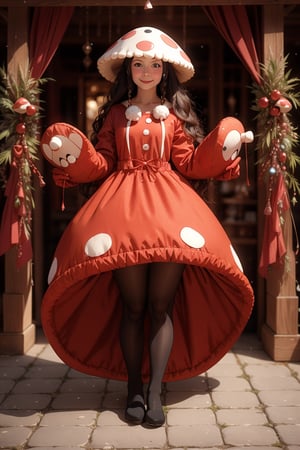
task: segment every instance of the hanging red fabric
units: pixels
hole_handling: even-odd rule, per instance
[[[35,7],[30,34],[29,48],[31,65],[31,74],[33,78],[40,78],[43,74],[48,66],[58,47],[69,23],[73,13],[74,7]]]
[[[268,269],[271,264],[283,264],[284,260],[283,259],[286,253],[286,247],[284,239],[280,217],[281,214],[289,209],[290,205],[285,181],[282,174],[279,174],[275,185],[272,191],[270,202],[271,208],[271,214],[265,216],[265,223],[263,239],[263,244],[259,266],[259,272],[262,277],[267,277]]]
[[[244,5],[228,5],[224,6],[210,6],[204,7],[205,12],[224,38],[228,44],[241,60],[249,72],[256,83],[260,84],[260,77],[259,62],[255,44],[248,18],[246,8]]]
[[[57,49],[73,13],[74,7],[36,7],[34,11],[30,35],[29,49],[31,66],[31,76],[36,79],[40,78],[43,74],[48,66]],[[25,233],[21,223],[22,218],[19,214],[15,206],[16,193],[18,189],[18,169],[11,166],[5,194],[6,198],[0,228],[0,255],[4,254],[15,244],[18,248],[17,259],[16,263],[18,267],[27,262],[32,258],[32,251],[31,238]]]

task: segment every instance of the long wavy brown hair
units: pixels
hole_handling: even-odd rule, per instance
[[[182,120],[183,128],[187,135],[193,139],[195,145],[202,141],[203,137],[203,131],[198,117],[195,111],[194,104],[186,89],[184,89],[178,81],[175,71],[171,63],[163,62],[163,74],[162,79],[157,88],[157,95],[161,98],[162,104],[166,101],[170,102],[177,117]],[[98,141],[98,134],[112,106],[129,100],[135,97],[137,93],[137,87],[132,79],[131,72],[131,64],[132,58],[125,58],[122,64],[115,81],[112,85],[108,95],[108,100],[99,109],[98,114],[92,125],[93,131],[91,137],[92,144],[96,145]],[[80,191],[85,197],[89,198],[104,180],[80,185]],[[194,181],[190,180],[193,186],[202,197],[207,185],[206,181]]]
[[[161,98],[162,102],[166,101],[170,102],[177,117],[182,120],[184,129],[187,135],[191,137],[196,142],[201,142],[203,136],[203,132],[198,118],[194,109],[194,104],[187,92],[179,83],[173,66],[167,62],[163,62],[163,75],[161,81],[157,87],[157,95]],[[98,115],[93,124],[93,131],[91,139],[94,146],[98,140],[97,136],[108,113],[112,106],[125,101],[136,96],[137,92],[137,87],[134,83],[131,76],[131,64],[132,58],[125,58],[115,81],[112,86],[108,95],[108,100],[104,105],[99,108]]]

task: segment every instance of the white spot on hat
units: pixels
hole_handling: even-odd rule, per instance
[[[182,241],[192,248],[202,248],[205,244],[205,238],[197,231],[190,227],[185,227],[181,229],[180,236],[182,240]]]
[[[243,272],[243,268],[240,260],[237,254],[232,245],[230,245],[230,247],[234,260],[241,272]]]
[[[112,240],[110,235],[106,233],[99,233],[90,238],[87,242],[85,246],[85,252],[87,256],[94,257],[100,256],[104,254],[111,248],[112,244]]]
[[[56,274],[58,265],[58,261],[56,257],[55,257],[52,262],[49,272],[48,277],[48,284],[50,284],[53,280]]]

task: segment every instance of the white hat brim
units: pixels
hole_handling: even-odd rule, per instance
[[[97,66],[99,71],[104,78],[111,82],[114,82],[122,64],[125,58],[140,57],[147,57],[156,58],[168,62],[173,65],[175,71],[179,82],[185,82],[191,78],[194,74],[194,68],[189,58],[179,45],[165,33],[153,27],[141,27],[133,30],[120,38],[98,59]]]

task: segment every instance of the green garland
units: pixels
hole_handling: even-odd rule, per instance
[[[294,126],[292,125],[289,114],[292,107],[297,108],[300,104],[300,93],[297,87],[300,80],[291,76],[291,70],[286,71],[287,65],[287,57],[280,60],[275,60],[271,59],[266,65],[261,64],[262,75],[260,84],[254,84],[252,90],[255,97],[255,102],[252,109],[257,111],[258,133],[257,149],[259,153],[258,161],[260,178],[264,179],[270,194],[275,180],[278,175],[282,173],[288,189],[292,191],[292,203],[294,206],[297,201],[296,196],[300,194],[300,187],[299,182],[294,175],[295,169],[300,163],[300,157],[295,153],[294,149],[299,143],[299,137]],[[267,208],[264,214],[270,214]]]
[[[40,86],[48,80],[44,79],[36,79],[32,78],[29,69],[23,71],[18,69],[16,77],[7,74],[4,69],[0,69],[0,165],[5,166],[10,165],[17,170],[18,178],[14,199],[14,203],[19,219],[19,234],[23,230],[29,239],[31,232],[31,213],[34,206],[32,179],[33,174],[38,175],[41,187],[45,184],[39,172],[34,163],[38,158],[39,140],[39,126],[41,109],[39,96],[41,92]],[[2,188],[5,188],[11,171],[4,171],[9,175],[4,177]]]

